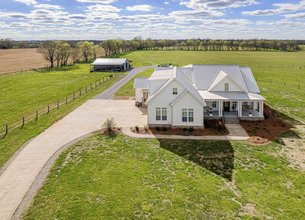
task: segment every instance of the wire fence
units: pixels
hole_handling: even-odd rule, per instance
[[[63,106],[68,104],[90,92],[99,87],[103,85],[103,83],[107,81],[112,77],[114,76],[113,74],[111,75],[106,77],[102,79],[98,80],[91,84],[78,90],[67,96],[62,98],[55,102],[48,105],[43,108],[22,117],[18,120],[12,123],[8,123],[3,126],[0,130],[0,138],[4,139],[7,135],[14,130],[19,129],[23,129],[26,125],[26,124],[30,122],[39,120],[39,118],[45,115],[50,115],[54,110],[58,110]]]
[[[257,79],[255,80],[260,83],[270,84],[274,84],[282,86],[290,86],[292,88],[296,88],[300,90],[304,89],[305,87],[305,85],[303,84],[292,83],[288,83],[285,81],[276,81],[272,79],[267,79],[263,80]]]

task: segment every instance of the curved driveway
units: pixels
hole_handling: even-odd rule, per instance
[[[11,219],[23,199],[38,175],[48,161],[60,148],[78,138],[100,129],[104,121],[109,117],[114,117],[118,126],[123,127],[128,127],[136,125],[143,126],[146,122],[146,116],[138,109],[134,105],[134,101],[125,100],[110,100],[116,91],[138,73],[150,67],[141,67],[133,70],[125,77],[95,98],[88,101],[84,104],[50,127],[28,143],[12,161],[0,177],[0,220]]]

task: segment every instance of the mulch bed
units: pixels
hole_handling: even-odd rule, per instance
[[[283,133],[290,130],[293,126],[291,125],[280,118],[276,111],[267,106],[266,105],[264,110],[265,120],[255,122],[251,121],[241,121],[240,123],[243,128],[247,131],[250,137],[249,142],[255,144],[264,144],[274,140],[278,138]]]

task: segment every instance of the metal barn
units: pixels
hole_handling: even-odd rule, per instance
[[[129,59],[115,58],[97,58],[91,65],[91,71],[100,72],[117,71],[119,72],[124,71],[128,71],[130,68],[131,70],[131,61],[127,60]]]

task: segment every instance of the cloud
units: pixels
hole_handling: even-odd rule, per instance
[[[170,13],[169,15],[174,18],[178,19],[193,18],[201,18],[218,17],[223,16],[224,14],[223,12],[215,11],[206,11],[208,10],[202,11],[186,10],[182,10],[180,11],[175,11]]]
[[[255,0],[189,0],[187,1],[182,1],[180,4],[192,9],[196,10],[203,9],[216,9],[235,8],[242,7],[251,5],[259,3]]]
[[[37,1],[35,0],[13,0],[16,2],[23,3],[27,5],[33,5],[37,4]]]
[[[288,3],[283,3],[273,4],[274,7],[276,7],[276,9],[266,9],[262,10],[246,11],[242,12],[243,15],[260,16],[268,16],[273,15],[286,13],[298,11],[303,10],[305,9],[305,0],[303,0],[298,3],[294,4]]]
[[[81,3],[95,3],[106,4],[110,4],[117,1],[118,0],[74,0]]]
[[[33,6],[38,9],[49,9],[60,10],[64,8],[58,5],[44,4],[38,4]]]
[[[126,10],[129,11],[147,11],[145,12],[149,11],[152,11],[153,9],[154,8],[150,5],[144,4],[142,5],[138,5],[130,6],[126,7]]]
[[[305,18],[305,12],[302,13],[290,14],[285,15],[286,18]]]

